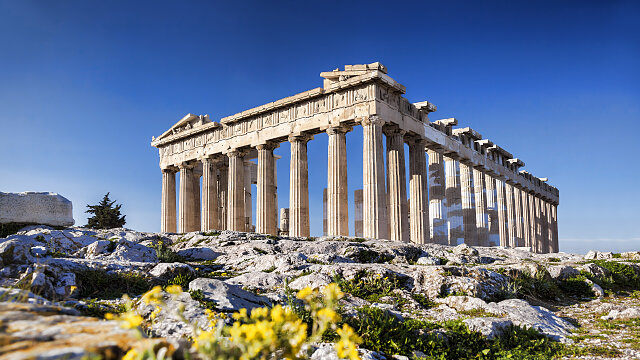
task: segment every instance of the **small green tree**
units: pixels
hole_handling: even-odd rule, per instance
[[[97,205],[87,205],[88,209],[85,213],[90,213],[95,215],[88,219],[87,227],[95,229],[106,229],[123,227],[126,222],[124,214],[122,217],[120,211],[122,204],[114,205],[116,201],[111,201],[109,198],[109,191],[103,198],[101,202]]]

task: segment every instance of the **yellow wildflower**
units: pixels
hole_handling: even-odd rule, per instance
[[[120,320],[123,320],[124,322],[122,326],[124,328],[131,329],[137,327],[142,323],[143,319],[141,316],[132,312],[126,312],[128,313],[124,313]]]
[[[235,313],[232,315],[235,320],[241,320],[246,319],[248,318],[247,314],[247,310],[246,308],[242,308],[236,313]]]
[[[313,290],[309,287],[305,287],[298,292],[297,297],[299,299],[303,299],[301,300],[307,299],[313,294]]]
[[[341,359],[360,360],[357,350],[357,343],[360,343],[362,341],[349,325],[346,324],[345,323],[341,329],[337,329],[337,333],[340,337],[340,339],[335,345],[338,357]]]
[[[141,299],[143,303],[148,304],[159,304],[161,303],[162,295],[162,290],[161,286],[155,286],[153,289],[143,294]]]
[[[74,285],[70,286],[69,291],[70,294],[72,294],[77,290],[77,286],[72,286]]]
[[[117,317],[112,313],[106,313],[105,315],[105,319],[109,320],[113,320]]]
[[[171,294],[176,295],[180,294],[182,291],[182,289],[180,285],[169,285],[168,287],[167,285],[166,292],[167,292]]]
[[[336,283],[331,283],[323,288],[322,292],[325,297],[329,303],[332,303],[344,297],[344,294]]]
[[[132,348],[123,356],[122,360],[134,360],[139,358],[140,356],[140,355],[136,349]]]
[[[317,313],[317,319],[321,322],[330,323],[334,323],[340,321],[340,317],[333,309],[329,308],[321,308]]]
[[[160,306],[156,306],[154,311],[150,314],[150,317],[153,321],[161,311],[162,310]]]

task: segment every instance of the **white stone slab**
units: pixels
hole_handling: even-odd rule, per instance
[[[32,192],[8,193],[0,192],[0,223],[23,223],[40,224],[54,226],[72,226],[74,222],[72,211],[72,202],[62,196],[55,193],[43,192]]]

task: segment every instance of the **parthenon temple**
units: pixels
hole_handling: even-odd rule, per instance
[[[214,121],[207,115],[187,115],[150,143],[159,150],[162,179],[161,231],[166,232],[182,232],[220,230],[248,231],[276,235],[284,233],[294,237],[310,237],[308,143],[316,134],[328,133],[327,185],[325,191],[324,230],[327,236],[349,236],[346,133],[362,125],[363,160],[362,187],[355,191],[355,234],[359,237],[418,243],[433,243],[453,245],[524,247],[542,253],[558,251],[557,209],[560,191],[542,179],[522,169],[524,162],[468,126],[459,128],[455,117],[430,122],[429,114],[437,110],[429,101],[413,103],[404,98],[406,88],[387,75],[387,68],[379,63],[346,66],[344,70],[322,71],[323,86]],[[290,168],[289,209],[277,210],[277,184],[275,148],[285,141],[290,142]],[[251,184],[256,184],[255,227],[253,223]],[[409,168],[405,170],[405,144],[408,145]],[[176,175],[181,177],[176,195]]]

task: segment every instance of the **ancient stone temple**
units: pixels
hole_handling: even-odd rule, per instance
[[[214,121],[207,117],[188,114],[151,143],[159,149],[162,174],[162,202],[161,229],[165,232],[185,232],[218,229],[255,232],[275,235],[282,232],[301,237],[310,236],[307,144],[315,134],[328,133],[328,177],[324,205],[326,234],[330,236],[348,235],[347,149],[346,134],[356,126],[363,127],[363,185],[355,194],[355,236],[419,243],[435,243],[456,245],[462,242],[477,246],[529,247],[536,252],[558,252],[557,207],[559,200],[558,189],[547,184],[547,178],[539,178],[522,169],[524,162],[469,127],[459,128],[455,118],[430,121],[428,115],[437,109],[427,101],[411,103],[403,97],[406,88],[387,75],[387,68],[378,62],[364,65],[346,65],[344,69],[321,73],[323,86]],[[287,140],[291,144],[290,169],[289,209],[277,209],[277,182],[274,149]],[[256,184],[255,229],[252,223],[251,184]],[[405,169],[405,144],[408,145],[409,169]],[[176,192],[176,173],[180,174],[180,188]]]

